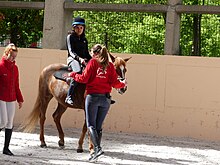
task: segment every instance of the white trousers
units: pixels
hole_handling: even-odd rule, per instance
[[[4,128],[11,129],[13,128],[13,123],[16,107],[16,101],[11,102],[7,102],[0,100],[0,128]]]
[[[74,57],[70,56],[67,58],[67,63],[70,67],[71,66],[73,72],[80,72],[81,71],[81,67],[79,62],[76,60],[72,58]]]

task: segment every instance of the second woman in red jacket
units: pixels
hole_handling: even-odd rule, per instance
[[[5,129],[5,141],[3,150],[3,154],[9,155],[13,155],[13,154],[9,149],[9,145],[11,138],[13,126],[13,122],[16,108],[16,101],[18,102],[19,108],[20,109],[24,100],[19,87],[19,73],[17,65],[15,63],[15,59],[17,55],[18,50],[16,46],[15,45],[11,43],[5,49],[4,53],[0,62],[0,132],[4,127]]]
[[[100,145],[101,141],[102,133],[102,125],[105,118],[109,110],[111,101],[110,95],[112,88],[123,88],[126,84],[125,80],[121,82],[117,79],[118,77],[113,64],[108,60],[108,52],[105,46],[98,44],[92,48],[92,59],[90,60],[82,74],[78,74],[73,72],[68,75],[73,78],[77,82],[86,84],[86,98],[85,102],[86,120],[87,125],[90,135],[92,141],[94,146],[94,152],[89,160],[92,161],[104,153]]]

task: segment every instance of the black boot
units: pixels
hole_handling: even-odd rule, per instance
[[[97,129],[95,129],[92,127],[87,128],[89,129],[90,137],[93,143],[94,147],[94,152],[90,158],[89,159],[90,162],[94,161],[100,156],[105,153],[103,152],[101,147],[100,146],[101,138],[100,139],[96,130]],[[101,133],[102,134],[101,132],[100,137],[101,137]]]
[[[12,129],[5,129],[5,141],[3,150],[3,154],[10,155],[10,156],[15,155],[9,150],[9,146],[11,138],[12,133]]]
[[[72,79],[71,80],[70,87],[69,88],[66,99],[65,100],[66,103],[72,105],[73,105],[72,95],[73,95],[75,87],[76,87],[78,83]]]
[[[102,130],[97,130],[98,140],[98,145],[101,146],[101,142],[102,134]]]

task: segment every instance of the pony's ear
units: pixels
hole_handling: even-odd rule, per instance
[[[109,56],[112,62],[114,63],[115,61],[116,56],[114,56],[110,53],[109,52]]]
[[[128,57],[130,58],[125,58],[124,61],[126,62],[132,58],[133,57]]]

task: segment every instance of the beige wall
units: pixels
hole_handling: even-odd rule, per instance
[[[220,58],[185,57],[175,56],[138,55],[120,54],[121,57],[132,57],[127,66],[128,70],[127,76],[128,82],[128,90],[124,95],[120,95],[113,89],[113,97],[116,102],[111,108],[109,113],[105,121],[104,126],[105,131],[118,132],[146,133],[164,136],[191,137],[200,139],[215,140],[220,140],[220,62]],[[21,110],[17,110],[15,118],[15,124],[21,123],[30,112],[35,101],[38,89],[38,77],[43,67],[52,63],[65,63],[67,54],[65,50],[42,49],[19,49],[17,61],[20,71],[20,84],[25,100],[24,106]],[[69,109],[64,114],[62,120],[63,127],[74,127],[81,128],[83,123],[84,118],[82,110]],[[56,107],[56,101],[52,100],[48,109],[46,125],[54,125],[53,120],[51,116]],[[0,48],[0,52],[3,52],[3,48]]]

